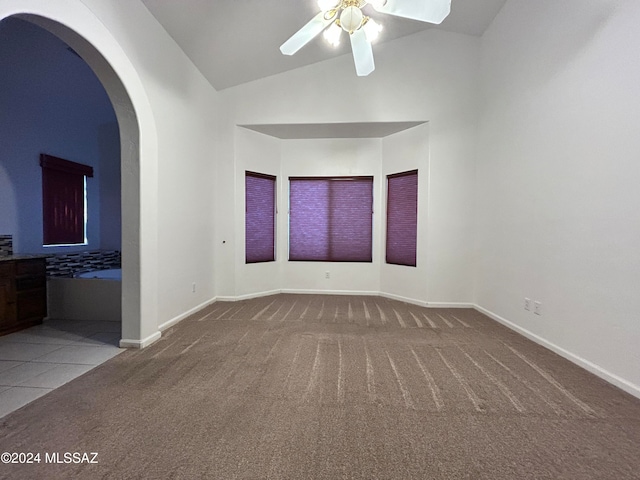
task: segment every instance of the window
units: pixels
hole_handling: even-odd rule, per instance
[[[47,155],[41,153],[40,162],[42,170],[43,204],[43,245],[59,245],[82,244],[86,243],[86,177],[93,177],[93,168],[88,166]]]
[[[386,251],[386,263],[410,266],[416,266],[417,235],[418,178],[418,170],[387,175],[388,192],[387,197],[387,228]]]
[[[275,227],[276,211],[275,207],[276,191],[276,177],[247,171],[245,177],[245,247],[246,263],[254,263],[275,261]]]
[[[328,178],[290,177],[289,259],[293,261],[368,262],[372,262],[373,177],[348,177]]]

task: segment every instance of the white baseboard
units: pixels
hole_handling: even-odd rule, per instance
[[[141,349],[145,348],[161,338],[163,331],[178,323],[182,320],[202,309],[210,305],[216,301],[215,296],[214,298],[206,301],[181,314],[158,326],[158,331],[144,339],[139,340],[131,339],[121,339],[119,343],[120,348],[134,348]]]
[[[420,306],[432,308],[474,308],[474,304],[470,303],[454,302],[429,302],[425,301],[379,291],[363,291],[341,290],[298,289],[282,289],[259,292],[237,296],[219,296],[214,299],[216,301],[225,301],[234,302],[244,300],[279,294],[299,294],[303,295],[307,294],[322,295],[337,295],[374,296],[378,296]]]
[[[272,290],[270,291],[266,291],[236,296],[220,296],[216,297],[216,301],[226,301],[233,302],[245,300],[267,296],[278,294],[283,292],[280,290]]]
[[[280,293],[293,294],[310,294],[339,295],[370,296],[375,296],[379,295],[379,292],[363,291],[333,290],[324,290],[302,289],[283,289]]]
[[[162,332],[167,329],[178,323],[182,320],[204,308],[214,303],[218,298],[214,297],[206,301],[177,316],[158,326],[159,331]]]
[[[462,309],[473,309],[475,305],[470,303],[452,302],[426,302],[426,307],[433,308],[439,308]]]
[[[608,382],[634,396],[640,399],[640,386],[634,384],[581,357],[572,353],[557,345],[541,337],[484,308],[478,305],[473,305],[473,308],[540,345],[541,345]]]
[[[470,303],[454,302],[432,302],[420,300],[415,299],[393,294],[382,292],[378,292],[377,295],[386,298],[420,306],[430,308],[474,308],[474,305]]]
[[[161,332],[157,331],[144,339],[139,340],[129,339],[121,339],[119,343],[120,348],[132,348],[141,349],[145,348],[161,338]]]
[[[379,292],[375,294],[381,297],[399,301],[420,306],[425,307],[427,306],[427,302],[397,295],[383,292]]]

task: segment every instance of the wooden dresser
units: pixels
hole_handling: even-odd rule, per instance
[[[11,257],[7,259],[0,259],[0,335],[11,333],[40,323],[47,314],[46,269],[46,258],[34,257]]]

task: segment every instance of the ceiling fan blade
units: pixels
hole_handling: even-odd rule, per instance
[[[374,58],[371,44],[366,35],[365,31],[362,28],[357,30],[350,35],[350,39],[356,70],[358,76],[366,76],[375,70]]]
[[[336,14],[327,20],[324,12],[320,12],[284,43],[280,48],[281,52],[286,55],[292,55],[294,54],[319,34],[330,24],[336,19]]]
[[[371,6],[378,12],[435,24],[439,24],[449,15],[451,8],[451,0],[387,0],[384,5],[375,5],[380,2],[370,2]]]

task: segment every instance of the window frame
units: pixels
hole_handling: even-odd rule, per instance
[[[43,236],[42,243],[43,247],[81,246],[88,244],[87,232],[88,212],[87,187],[87,178],[94,176],[93,167],[46,154],[40,154],[40,164],[42,172],[42,226]],[[69,211],[61,223],[58,207],[61,201],[64,206],[63,210]],[[82,201],[71,197],[80,190],[82,191]]]
[[[347,176],[288,176],[289,186],[288,247],[288,261],[293,262],[310,262],[341,263],[373,263],[374,216],[374,199],[375,195],[374,186],[375,179],[373,175],[351,175]],[[367,181],[370,185],[370,199],[368,205],[370,205],[370,236],[368,240],[368,254],[366,259],[338,258],[329,256],[325,258],[291,258],[291,181],[312,181],[335,182],[358,181]],[[331,250],[331,244],[328,249]]]
[[[418,224],[419,218],[418,214],[419,202],[419,169],[412,169],[414,170],[405,171],[386,175],[387,186],[386,210],[385,248],[385,263],[391,265],[405,266],[412,267],[417,267],[418,233]],[[390,260],[391,255],[389,250],[390,244],[390,230],[391,210],[390,206],[391,196],[391,180],[409,176],[415,176],[416,179],[415,184],[416,188],[415,195],[415,224],[413,225],[414,241],[413,240],[414,251],[412,252],[413,262],[405,262],[394,260]],[[403,236],[406,236],[406,232]]]
[[[248,170],[245,170],[245,264],[253,264],[275,262],[277,258],[277,196],[277,189],[278,185],[276,176]],[[269,180],[273,181],[273,236],[272,240],[273,244],[272,258],[268,259],[249,260],[247,254],[248,250],[247,219],[248,208],[247,195],[247,177],[250,177]]]

